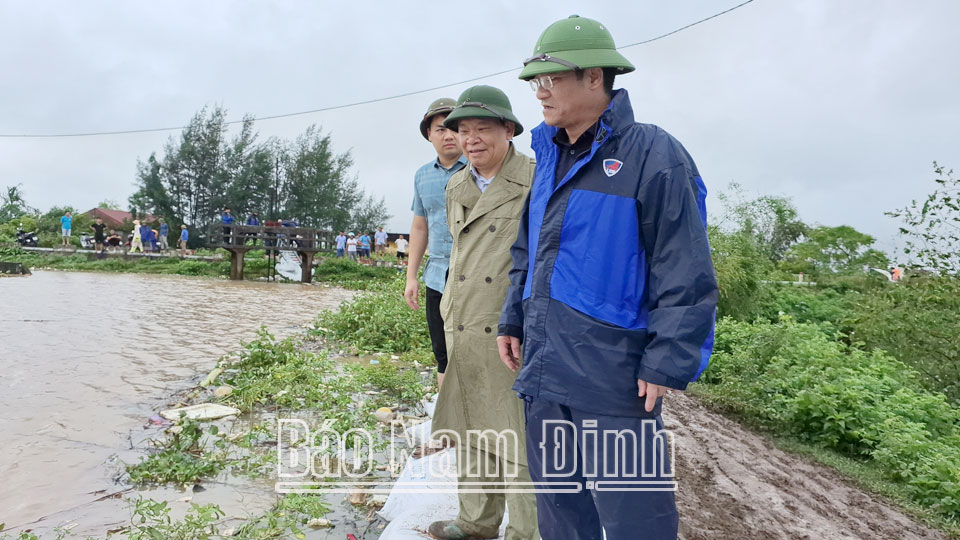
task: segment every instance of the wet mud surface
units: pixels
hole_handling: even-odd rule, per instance
[[[769,540],[910,540],[947,539],[946,534],[920,524],[890,504],[857,488],[833,470],[780,450],[764,438],[745,429],[735,422],[709,410],[693,398],[674,391],[665,398],[663,418],[667,429],[674,433],[680,519],[680,539],[687,540],[744,539]]]

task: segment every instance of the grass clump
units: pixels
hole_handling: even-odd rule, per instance
[[[205,435],[218,435],[218,428],[212,425],[206,433],[197,421],[185,419],[168,431],[169,436],[165,441],[158,443],[160,450],[141,460],[138,464],[126,467],[127,472],[133,484],[163,484],[167,483],[184,484],[197,482],[204,478],[216,476],[228,465],[228,459],[223,451],[206,451],[210,444]]]
[[[353,396],[359,389],[355,380],[338,372],[333,362],[324,355],[302,350],[294,338],[278,340],[262,327],[256,339],[244,344],[237,356],[224,363],[226,371],[219,376],[218,382],[232,387],[234,391],[222,401],[246,412],[265,406],[287,409],[307,410],[334,421],[333,428],[346,430],[355,427],[371,427],[374,421],[367,410],[357,406]]]
[[[380,290],[372,291],[342,303],[338,311],[325,311],[320,314],[311,333],[348,344],[362,351],[370,351],[392,353],[399,353],[430,348],[430,340],[425,316],[421,310],[411,310],[403,298],[405,280],[397,277]],[[420,305],[425,306],[424,288],[421,287]]]

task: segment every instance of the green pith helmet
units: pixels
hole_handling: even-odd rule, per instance
[[[457,100],[457,107],[445,118],[444,125],[448,128],[456,131],[460,119],[471,118],[494,118],[503,121],[509,121],[515,124],[514,136],[518,135],[523,132],[523,127],[513,114],[510,102],[506,95],[500,90],[491,86],[479,85],[466,89]]]
[[[428,132],[432,118],[438,114],[446,114],[453,110],[457,102],[450,98],[439,98],[431,103],[423,118],[420,123],[420,131],[424,138],[429,140]]]
[[[539,75],[577,69],[598,68],[616,68],[620,74],[634,71],[635,67],[622,55],[618,52],[611,34],[602,23],[592,19],[572,15],[568,18],[553,23],[542,33],[535,46],[532,57],[524,61],[524,66],[519,79],[528,80]]]

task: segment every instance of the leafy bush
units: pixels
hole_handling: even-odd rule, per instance
[[[960,278],[932,277],[917,277],[862,295],[857,295],[851,306],[852,311],[842,323],[850,329],[850,339],[864,343],[866,348],[884,350],[919,372],[921,382],[929,389],[943,392],[956,403],[960,404],[960,320]]]
[[[849,316],[853,300],[850,296],[859,296],[858,292],[842,293],[832,289],[815,288],[802,286],[777,284],[769,284],[764,287],[762,296],[758,303],[758,316],[771,322],[777,322],[783,313],[798,322],[827,323],[833,325]]]
[[[405,280],[397,278],[379,290],[363,294],[350,301],[343,302],[337,312],[325,311],[319,315],[313,333],[324,335],[332,339],[345,342],[361,350],[399,353],[429,347],[430,341],[425,317],[422,310],[415,311],[410,309],[403,297]],[[424,288],[421,288],[420,306],[425,305]]]
[[[754,238],[744,232],[726,233],[711,226],[709,233],[713,261],[719,288],[718,313],[722,316],[728,316],[743,320],[749,320],[755,316],[761,293],[762,281],[772,268],[772,264],[762,256]]]
[[[949,404],[944,394],[930,393],[919,388],[918,374],[903,363],[878,350],[866,351],[846,346],[827,330],[815,324],[796,323],[787,317],[776,323],[747,323],[724,319],[718,322],[715,353],[710,368],[703,375],[701,392],[707,400],[748,417],[763,427],[797,437],[860,459],[871,459],[883,466],[888,475],[904,483],[913,499],[950,518],[960,518],[960,497],[956,496],[960,475],[960,410]]]

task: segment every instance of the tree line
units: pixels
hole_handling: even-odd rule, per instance
[[[260,141],[251,116],[245,116],[237,133],[228,138],[225,108],[200,109],[177,138],[169,138],[160,153],[154,152],[145,160],[137,160],[136,189],[129,199],[131,210],[138,215],[147,213],[163,217],[173,224],[183,224],[203,230],[216,219],[223,208],[229,207],[234,215],[242,218],[256,210],[262,220],[295,219],[303,226],[332,230],[351,230],[370,231],[390,218],[383,198],[378,199],[366,194],[351,171],[353,161],[350,151],[338,154],[333,151],[331,136],[313,124],[293,141],[274,138]]]

